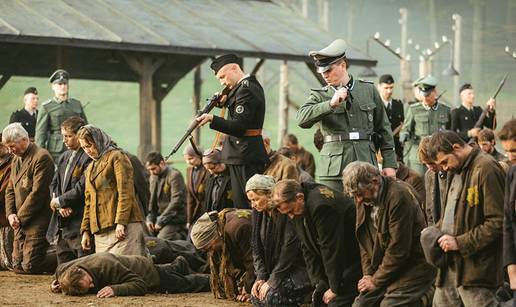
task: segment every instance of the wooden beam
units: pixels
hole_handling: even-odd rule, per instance
[[[131,68],[139,75],[140,93],[139,115],[140,133],[140,143],[138,147],[138,155],[141,160],[151,151],[161,151],[161,105],[162,99],[155,99],[155,87],[153,81],[154,74],[167,60],[163,57],[154,60],[152,56],[148,55],[135,56],[122,53],[123,57]]]
[[[322,77],[316,70],[316,68],[314,64],[313,63],[305,62],[305,63],[309,69],[316,78],[319,81],[322,86],[326,86],[326,83]]]
[[[10,74],[3,74],[0,79],[0,89],[2,89],[4,85],[8,82],[12,75]]]
[[[263,59],[263,58],[259,60],[256,64],[251,73],[251,75],[256,75],[264,63],[265,59]]]
[[[194,74],[193,95],[192,100],[194,115],[197,114],[200,108],[200,100],[202,85],[201,71],[201,67],[199,64],[195,69]],[[200,144],[201,132],[201,130],[202,129],[198,128],[194,130],[194,137],[197,144]]]
[[[280,145],[283,138],[288,132],[288,99],[289,101],[288,94],[288,65],[287,61],[283,61],[280,67],[279,95],[278,114],[279,115],[278,120],[278,143]]]

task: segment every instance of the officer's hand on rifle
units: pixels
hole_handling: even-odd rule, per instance
[[[490,112],[494,111],[494,110],[496,106],[496,100],[493,98],[491,98],[487,101],[486,105],[487,104],[488,111]]]
[[[479,128],[473,128],[469,130],[468,130],[467,134],[468,136],[474,138],[472,137],[477,137],[477,136],[481,129]]]
[[[199,126],[202,126],[209,122],[211,122],[213,119],[213,115],[211,114],[202,114],[202,115],[196,118],[196,119],[199,123]]]
[[[335,92],[330,102],[330,106],[333,108],[334,108],[342,104],[342,103],[347,97],[348,96],[348,92],[347,88],[343,87],[344,88],[341,88]]]

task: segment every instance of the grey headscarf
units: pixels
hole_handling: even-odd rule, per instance
[[[107,133],[106,133],[101,129],[90,124],[80,127],[80,130],[86,130],[90,134],[92,138],[99,155],[95,160],[99,159],[106,153],[119,147],[116,144]]]
[[[192,242],[197,249],[202,249],[206,247],[211,241],[215,239],[219,236],[218,231],[218,225],[217,220],[213,220],[210,218],[210,214],[212,215],[217,214],[216,210],[208,213],[204,213],[196,222],[192,227],[190,237],[191,235]]]

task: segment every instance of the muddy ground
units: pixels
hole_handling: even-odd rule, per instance
[[[81,297],[72,297],[51,293],[49,286],[53,276],[45,275],[17,275],[11,272],[0,271],[0,306],[86,306],[90,307],[97,306],[150,306],[154,307],[165,306],[192,306],[213,307],[218,306],[233,307],[252,306],[249,304],[239,304],[234,302],[223,300],[215,300],[211,293],[173,294],[148,294],[142,297],[119,297],[99,299],[92,295]]]

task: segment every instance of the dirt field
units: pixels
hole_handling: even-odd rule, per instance
[[[90,307],[95,306],[151,306],[155,307],[162,306],[197,306],[208,307],[223,306],[227,307],[250,306],[249,304],[240,304],[224,300],[215,300],[211,293],[181,294],[172,294],[168,295],[156,294],[149,294],[143,297],[119,297],[99,299],[92,295],[81,297],[72,297],[50,292],[49,286],[53,276],[17,275],[11,272],[0,271],[0,306],[86,306]]]

